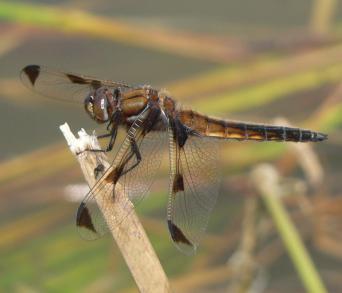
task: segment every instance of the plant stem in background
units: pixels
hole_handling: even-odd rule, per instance
[[[338,10],[336,9],[338,4],[336,0],[314,0],[313,2],[313,6],[311,18],[311,29],[314,33],[319,34],[328,34],[331,28],[332,23],[334,15],[334,13]]]
[[[301,239],[301,238],[282,203],[280,198],[281,194],[281,189],[278,183],[278,174],[273,166],[265,164],[266,165],[260,165],[253,170],[252,175],[252,180],[260,193],[271,215],[291,259],[306,290],[311,293],[322,293],[327,292],[321,279]]]

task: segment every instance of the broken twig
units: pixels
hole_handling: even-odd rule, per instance
[[[120,250],[131,272],[140,292],[170,292],[170,288],[168,280],[147,236],[136,214],[132,205],[127,197],[119,186],[116,186],[115,200],[110,200],[101,194],[101,190],[95,194],[96,203],[99,207]],[[90,149],[99,149],[100,147],[95,135],[90,136],[82,129],[78,134],[80,138],[76,138],[71,131],[67,123],[59,127],[60,128],[68,143],[70,149],[76,156],[86,180],[91,188],[96,182],[94,170],[100,162],[106,168],[110,166],[104,153],[86,151]],[[125,220],[118,226],[114,225],[113,217],[121,217],[125,215]],[[126,209],[130,209],[129,213]],[[114,186],[109,187],[114,189]]]

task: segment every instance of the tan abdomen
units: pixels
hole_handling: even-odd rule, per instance
[[[323,140],[328,137],[324,134],[315,132],[308,130],[297,128],[293,128],[282,126],[277,126],[230,121],[214,118],[206,116],[191,110],[181,110],[179,113],[179,119],[183,124],[204,136],[226,139],[248,140],[265,141],[292,141],[296,142],[319,141]]]

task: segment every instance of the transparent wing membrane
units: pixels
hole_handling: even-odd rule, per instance
[[[195,136],[189,136],[183,147],[179,147],[175,142],[172,133],[170,133],[170,164],[171,168],[170,177],[170,195],[168,209],[168,224],[172,239],[178,248],[186,254],[192,254],[195,252],[202,235],[205,231],[209,218],[211,212],[216,202],[219,189],[218,160],[218,144],[216,140]]]
[[[106,86],[110,88],[124,87],[129,88],[131,87],[127,84],[104,80],[97,79],[93,77],[54,70],[49,68],[37,65],[29,65],[22,69],[20,76],[24,85],[30,89],[46,97],[70,102],[83,103],[84,98],[93,90],[102,86]]]

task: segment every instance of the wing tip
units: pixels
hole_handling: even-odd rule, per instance
[[[97,232],[92,221],[89,211],[84,202],[82,202],[79,207],[77,211],[76,220],[76,226],[81,227],[87,229],[92,232],[96,234],[97,234]]]
[[[22,76],[24,73],[25,77],[29,80],[31,86],[34,86],[37,79],[39,75],[41,70],[41,66],[37,65],[26,65],[22,70]]]
[[[175,245],[179,250],[185,254],[190,256],[195,254],[196,252],[197,246],[192,243],[184,234],[180,228],[170,220],[167,220],[167,222],[171,237]]]

